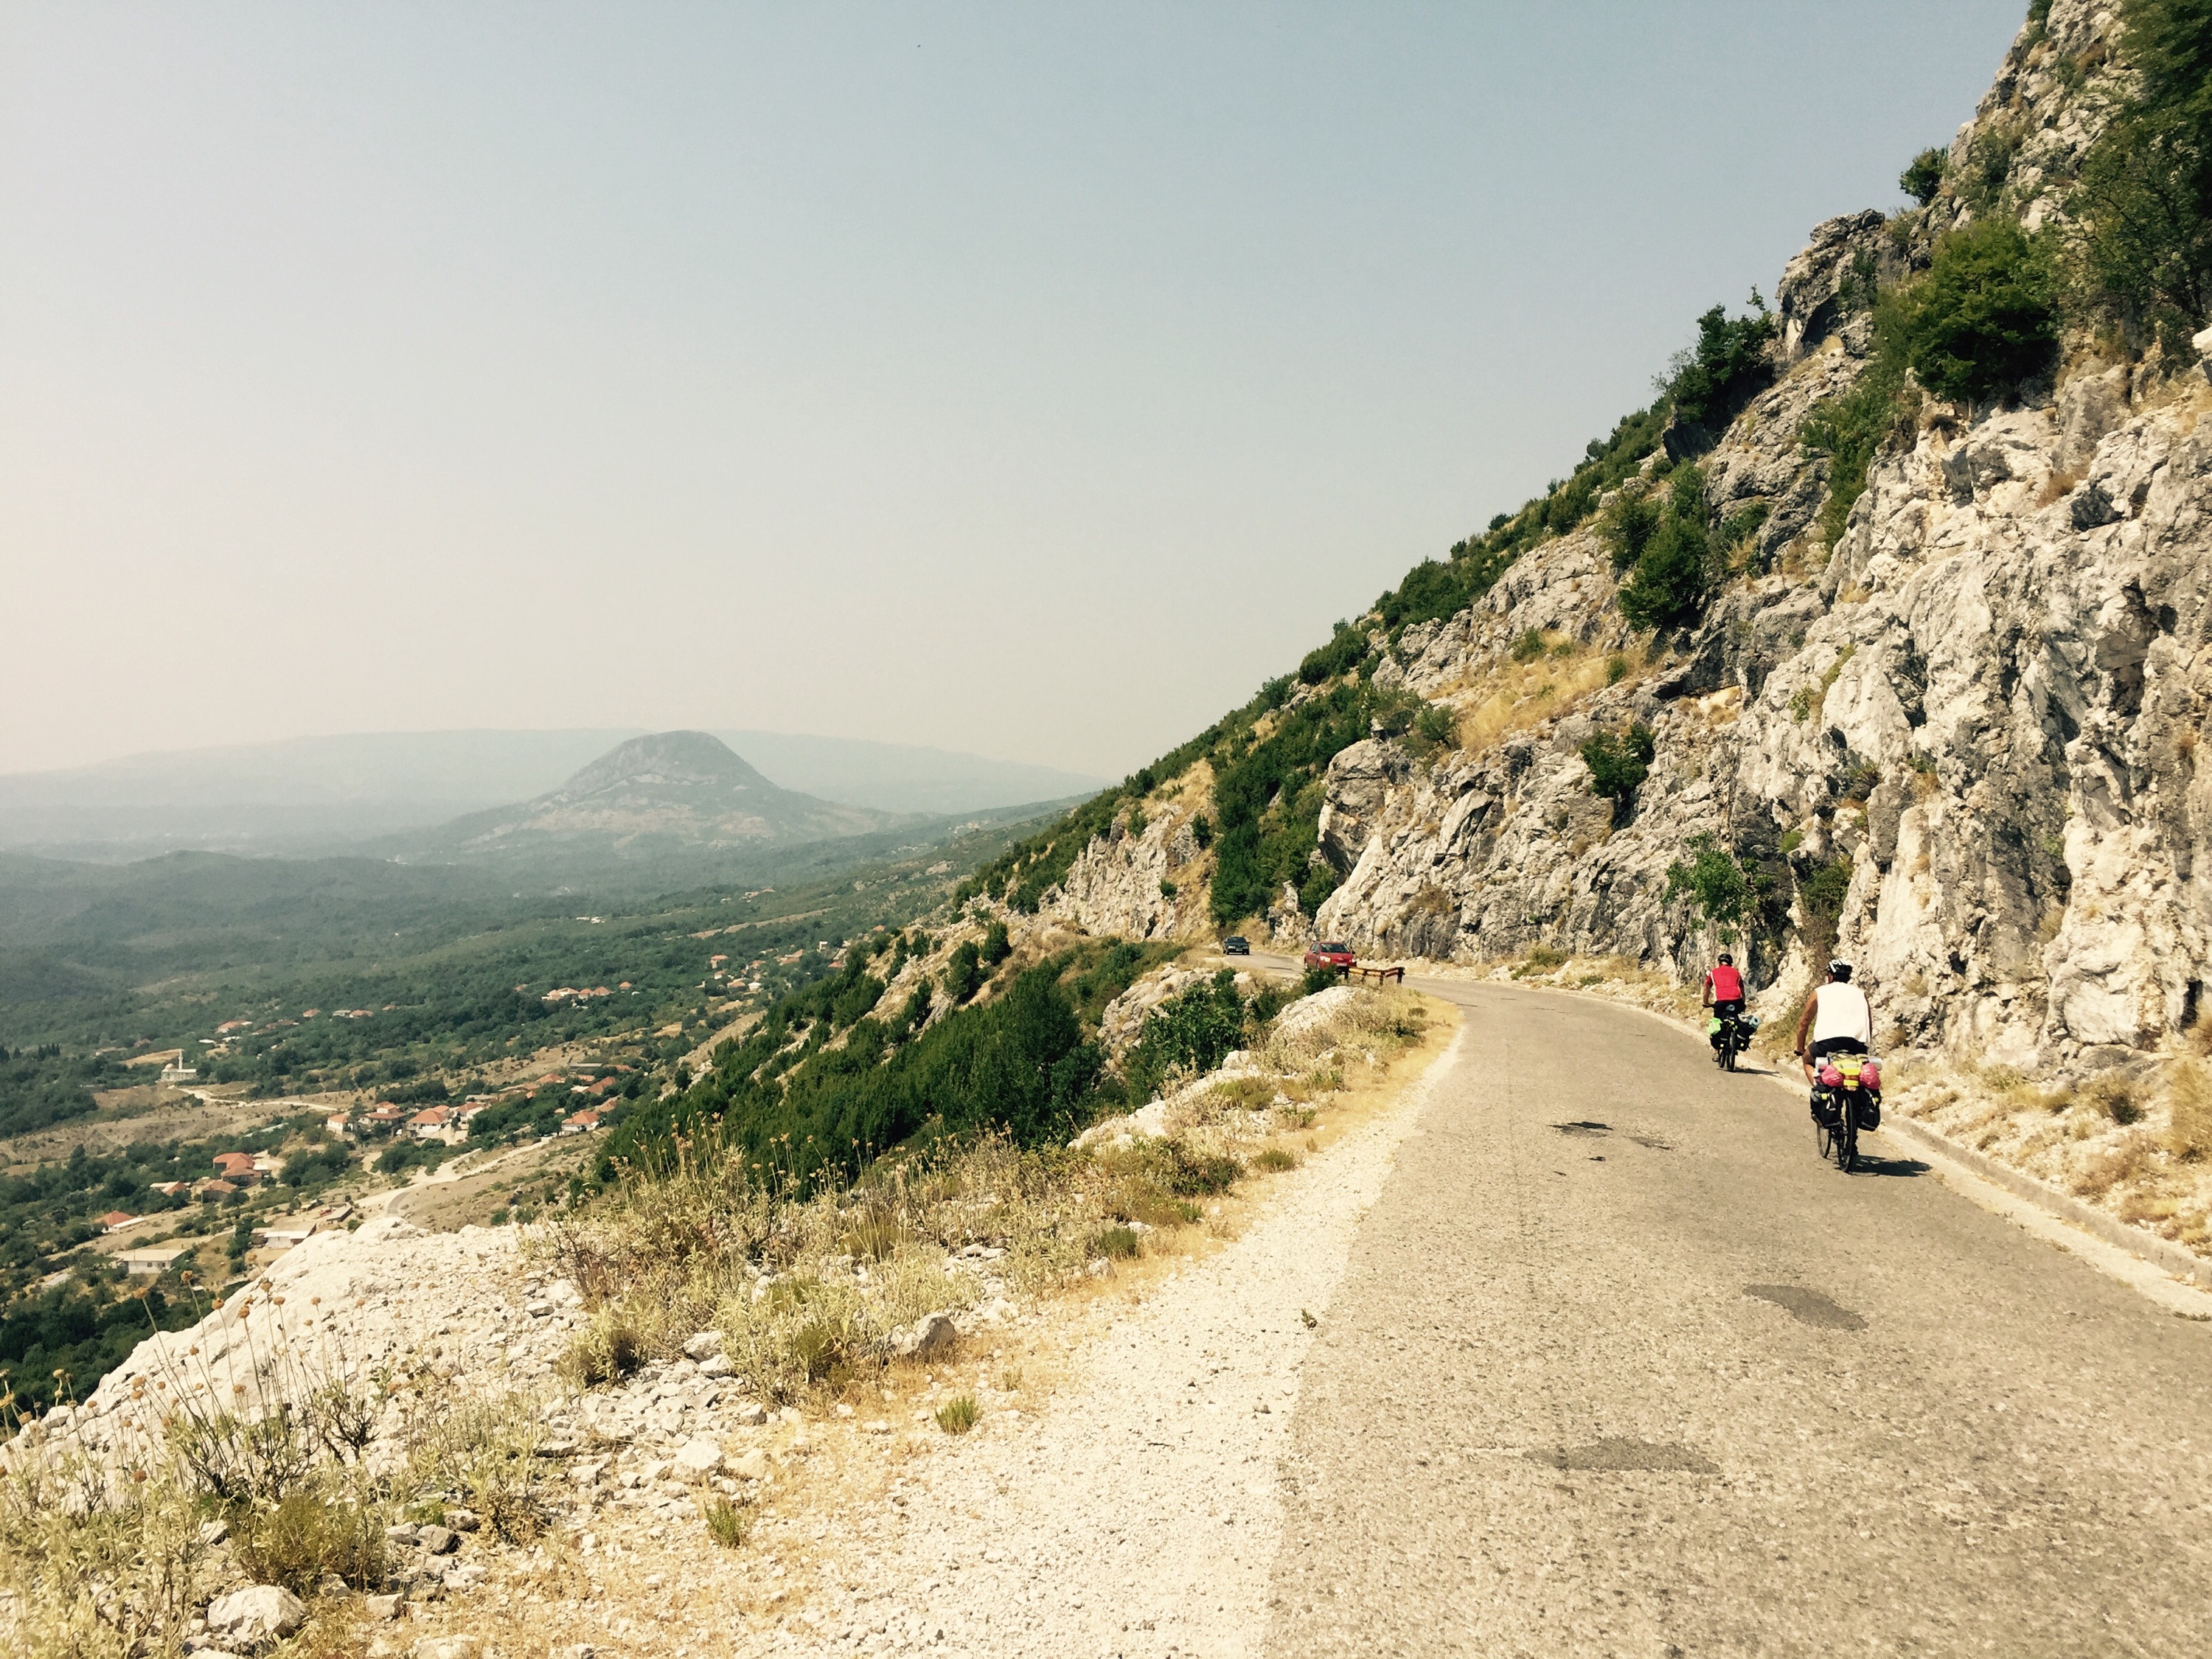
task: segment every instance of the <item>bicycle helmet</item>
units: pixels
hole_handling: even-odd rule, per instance
[[[1718,955],[1717,961],[1720,965],[1733,965],[1733,958],[1732,954],[1727,951],[1723,951]]]
[[[1838,981],[1848,981],[1851,977],[1854,969],[1850,963],[1838,959],[1832,959],[1828,964],[1828,975]]]

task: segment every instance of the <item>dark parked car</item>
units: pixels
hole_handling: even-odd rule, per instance
[[[1304,953],[1304,964],[1307,969],[1322,968],[1348,971],[1356,965],[1356,957],[1347,944],[1340,942],[1320,942],[1312,946]]]
[[[1249,955],[1250,950],[1249,940],[1244,936],[1231,935],[1222,941],[1221,948],[1224,955]]]

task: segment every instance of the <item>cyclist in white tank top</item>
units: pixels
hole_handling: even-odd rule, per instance
[[[1863,990],[1850,982],[1853,969],[1850,963],[1837,959],[1828,964],[1828,981],[1815,989],[1803,1008],[1796,1034],[1796,1049],[1809,1084],[1814,1080],[1816,1061],[1831,1053],[1869,1054],[1871,1050],[1873,1027],[1870,1005]]]

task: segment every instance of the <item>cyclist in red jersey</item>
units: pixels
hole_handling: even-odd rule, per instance
[[[1717,1018],[1726,1022],[1741,1015],[1744,1006],[1744,987],[1730,953],[1724,951],[1718,955],[1717,964],[1705,975],[1702,991],[1701,1006],[1711,1009]],[[1717,1030],[1708,1039],[1717,1050],[1721,1038]]]

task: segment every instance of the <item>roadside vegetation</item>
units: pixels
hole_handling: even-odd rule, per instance
[[[888,1151],[1000,1133],[1021,1149],[1059,1144],[1098,1115],[1119,1109],[1176,1073],[1212,1064],[1273,1012],[1277,998],[1267,991],[1248,1003],[1228,981],[1195,988],[1155,1011],[1127,1060],[1118,1066],[1096,1037],[1098,1012],[1171,950],[1095,941],[1025,966],[1006,963],[986,994],[929,1019],[939,999],[927,983],[891,1006],[884,988],[906,939],[882,937],[838,975],[778,1004],[755,1030],[716,1049],[710,1069],[681,1094],[637,1111],[607,1143],[598,1168],[600,1182],[611,1185],[673,1136],[712,1131],[751,1168],[802,1193],[843,1186]]]
[[[193,1350],[135,1393],[124,1410],[131,1425],[127,1456],[94,1451],[64,1414],[32,1423],[21,1396],[0,1396],[0,1437],[15,1440],[0,1466],[0,1647],[33,1659],[127,1659],[185,1652],[191,1620],[215,1594],[240,1581],[277,1586],[313,1604],[336,1578],[350,1590],[386,1591],[416,1576],[386,1535],[387,1527],[459,1519],[506,1543],[526,1543],[542,1533],[551,1514],[550,1465],[532,1455],[544,1432],[536,1401],[525,1394],[455,1397],[447,1378],[404,1364],[361,1376],[310,1355],[281,1332],[281,1303],[258,1286],[229,1304],[248,1336],[240,1364],[212,1370]],[[252,1389],[228,1386],[234,1371],[256,1379]]]
[[[1401,991],[1356,990],[1328,1017],[1279,1034],[1271,1028],[1277,997],[1245,1002],[1217,980],[1155,1010],[1132,1053],[1134,1069],[1159,1068],[1170,1104],[1162,1133],[1070,1146],[1068,1133],[1147,1091],[1091,1095],[1085,1111],[1045,1132],[1022,1104],[999,1116],[996,1079],[976,1076],[921,1131],[850,1170],[834,1164],[807,1173],[763,1157],[757,1124],[702,1114],[633,1151],[616,1182],[552,1224],[550,1246],[562,1271],[584,1288],[598,1311],[571,1351],[568,1370],[579,1382],[603,1382],[680,1350],[697,1331],[717,1329],[736,1375],[763,1401],[781,1403],[871,1387],[896,1359],[896,1337],[929,1312],[957,1312],[975,1302],[975,1255],[987,1250],[1004,1282],[1025,1297],[1046,1296],[1097,1278],[1099,1263],[1141,1257],[1206,1220],[1206,1206],[1249,1176],[1296,1167],[1295,1146],[1352,1075],[1371,1073],[1422,1038],[1428,1017],[1419,997]],[[1231,1042],[1252,1044],[1251,1070],[1216,1084],[1206,1081]],[[1049,963],[1029,974],[1071,972]]]
[[[1002,1124],[893,1150],[844,1182],[796,1183],[762,1170],[713,1122],[656,1139],[615,1185],[550,1217],[533,1249],[584,1291],[590,1313],[563,1365],[571,1383],[596,1389],[678,1352],[696,1331],[714,1329],[734,1379],[751,1399],[822,1414],[899,1382],[899,1336],[931,1312],[992,1319],[976,1303],[983,1277],[1033,1304],[1095,1285],[1109,1266],[1188,1249],[1223,1224],[1215,1212],[1238,1187],[1293,1170],[1327,1115],[1425,1038],[1427,1014],[1418,996],[1359,990],[1295,1030],[1237,1027],[1256,1063],[1232,1079],[1186,1081],[1160,1136],[1090,1146],[1020,1146]],[[307,1625],[284,1651],[349,1651],[352,1601],[331,1598],[332,1578],[356,1593],[399,1590],[438,1569],[423,1528],[465,1529],[475,1571],[574,1571],[559,1522],[570,1498],[538,1395],[473,1387],[434,1364],[409,1359],[349,1376],[288,1331],[314,1316],[258,1283],[228,1300],[235,1363],[210,1370],[196,1348],[155,1373],[102,1426],[116,1449],[95,1454],[68,1413],[47,1417],[0,1462],[0,1642],[9,1652],[100,1659],[181,1652],[193,1614],[240,1581],[280,1585],[303,1598]],[[695,1486],[697,1537],[723,1551],[750,1547],[758,1499],[726,1479]],[[1208,1053],[1224,994],[1211,980],[1153,1018]],[[928,1397],[934,1434],[974,1431],[988,1409],[974,1385]],[[0,1431],[12,1435],[24,1418],[20,1399],[0,1404]],[[1019,1367],[1000,1363],[999,1387],[1019,1387]],[[254,1386],[234,1394],[232,1369]]]

